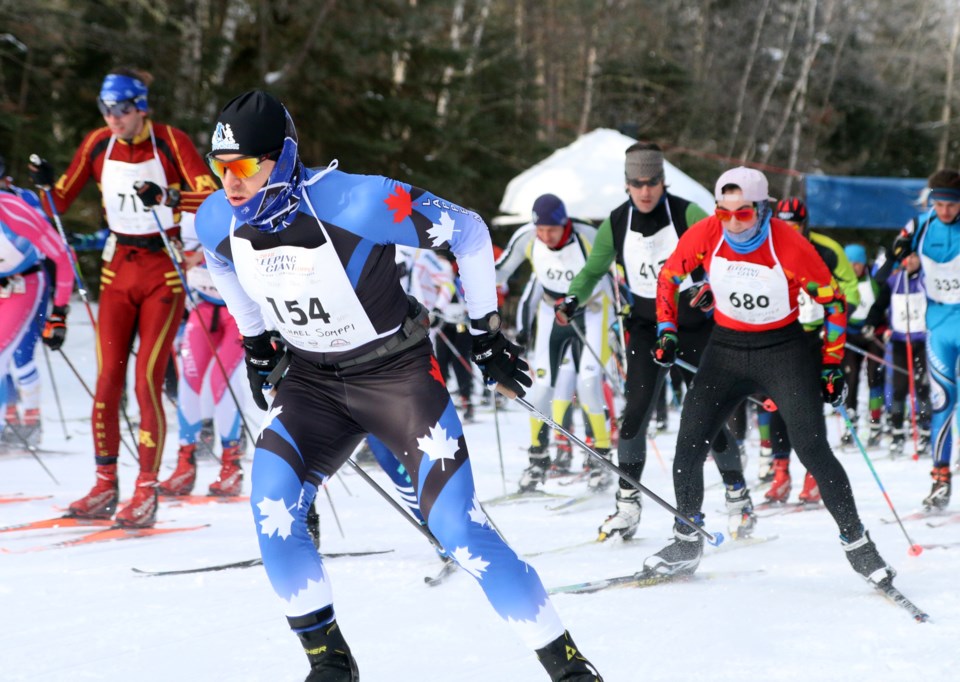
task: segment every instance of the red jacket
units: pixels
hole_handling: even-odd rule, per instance
[[[216,181],[186,133],[169,125],[154,123],[148,119],[141,134],[131,142],[117,139],[111,152],[111,160],[123,162],[137,163],[152,159],[154,154],[150,133],[152,127],[156,138],[157,152],[168,181],[167,186],[181,190],[181,200],[177,210],[194,213],[207,196],[218,189]],[[105,154],[112,134],[107,126],[91,131],[84,139],[67,170],[57,183],[52,192],[58,212],[66,211],[92,176],[99,188]]]
[[[846,323],[845,298],[831,272],[810,242],[788,224],[778,219],[771,219],[770,228],[776,253],[787,280],[793,308],[784,319],[764,325],[751,325],[732,319],[715,309],[715,320],[719,326],[742,331],[762,331],[784,327],[798,319],[796,303],[800,287],[825,308],[825,335],[823,353],[824,364],[837,365],[843,357]],[[738,254],[725,241],[717,248],[722,239],[722,224],[716,216],[709,216],[693,225],[682,235],[676,248],[662,268],[658,278],[657,301],[657,313],[658,323],[672,324],[676,330],[678,287],[683,278],[701,264],[709,275],[714,252],[724,259],[773,266],[774,261],[769,248],[764,245],[747,254]]]

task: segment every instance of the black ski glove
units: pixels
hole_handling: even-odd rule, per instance
[[[150,181],[138,181],[134,183],[133,187],[143,204],[147,209],[162,205],[172,208],[176,207],[180,201],[180,191],[171,187],[165,189]]]
[[[821,377],[823,402],[836,407],[842,405],[847,395],[847,387],[842,369],[838,366],[822,368]]]
[[[30,177],[35,186],[45,188],[52,187],[55,181],[55,174],[53,168],[49,162],[35,154],[30,157],[28,165],[28,169]]]
[[[257,406],[264,410],[269,408],[263,393],[265,380],[280,361],[285,351],[275,348],[271,341],[270,332],[266,331],[254,337],[243,337],[243,344],[245,351],[245,360],[248,378],[254,400]]]
[[[668,330],[661,332],[652,351],[653,358],[655,363],[664,367],[671,367],[674,363],[676,359],[678,346],[678,338],[677,334]]]
[[[69,311],[69,306],[54,306],[51,313],[47,318],[42,334],[42,341],[46,346],[55,351],[61,348],[65,340],[67,330],[66,323],[66,318]]]
[[[555,306],[555,316],[557,323],[563,326],[568,325],[576,313],[579,305],[577,296],[567,296],[556,301]]]
[[[898,261],[901,260],[913,252],[912,243],[912,235],[908,233],[902,232],[895,239],[891,248],[891,256]]]
[[[500,331],[473,336],[473,360],[480,368],[486,382],[491,385],[498,384],[508,391],[522,398],[525,394],[524,387],[530,387],[532,383],[527,362],[520,357],[522,348],[506,339]]]

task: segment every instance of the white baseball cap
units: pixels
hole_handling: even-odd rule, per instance
[[[715,199],[720,202],[723,198],[722,187],[729,185],[735,185],[741,188],[744,200],[751,202],[770,200],[768,182],[764,174],[758,170],[740,166],[726,171],[720,176],[715,186]]]

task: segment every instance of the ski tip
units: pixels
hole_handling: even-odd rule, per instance
[[[600,532],[597,537],[596,542],[600,543],[605,541],[608,537],[607,533],[601,532]]]
[[[923,547],[918,544],[912,544],[908,550],[908,555],[915,557],[920,555],[923,551]]]
[[[713,533],[713,540],[708,540],[709,544],[716,547],[720,546],[725,540],[723,533],[719,532]]]

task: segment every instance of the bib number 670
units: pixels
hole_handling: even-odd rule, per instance
[[[770,304],[769,298],[765,295],[754,296],[748,293],[739,294],[736,292],[732,292],[729,297],[731,305],[736,308],[742,308],[746,310],[752,310],[756,308],[767,308]]]

